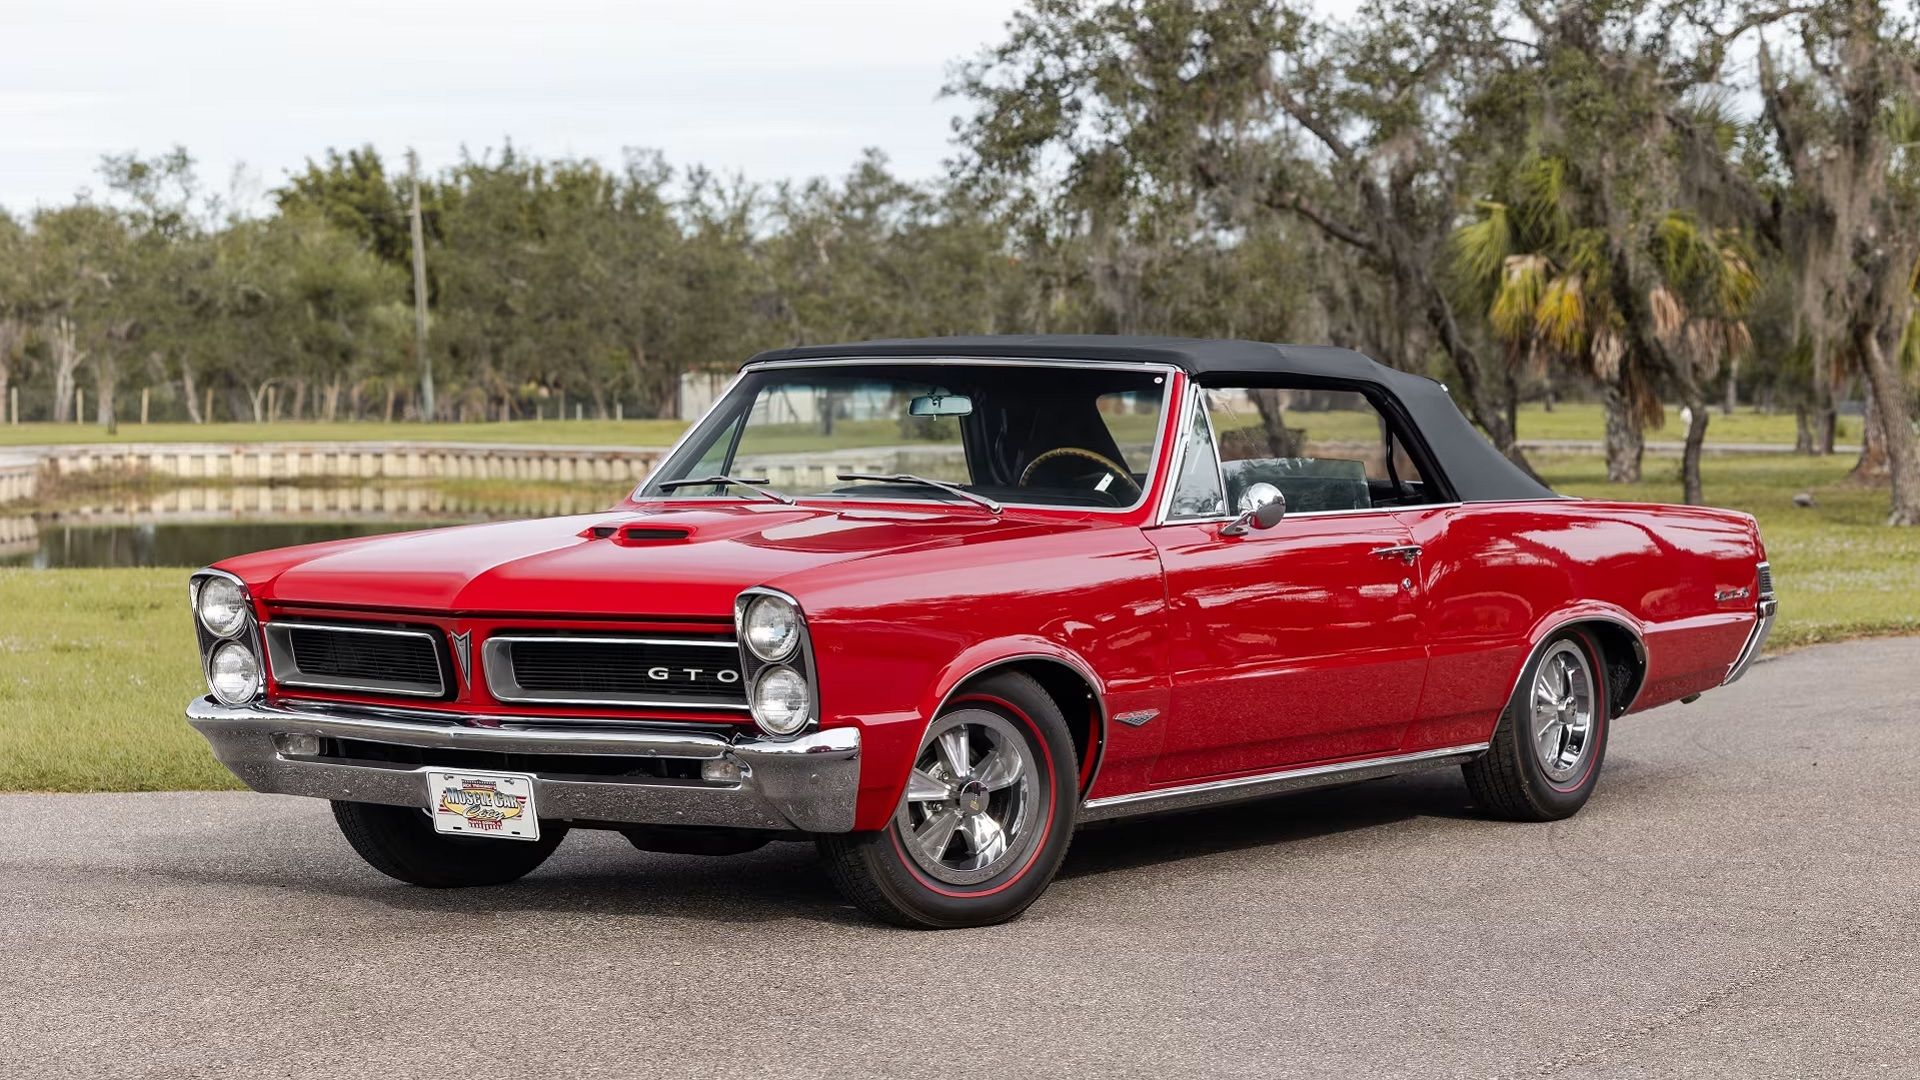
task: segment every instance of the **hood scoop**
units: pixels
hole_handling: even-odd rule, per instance
[[[581,534],[583,538],[597,540],[610,539],[620,545],[644,545],[685,541],[691,536],[691,528],[648,525],[596,525],[590,527]]]

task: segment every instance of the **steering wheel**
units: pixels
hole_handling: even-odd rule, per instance
[[[1046,462],[1064,457],[1077,457],[1090,460],[1132,489],[1136,499],[1143,493],[1140,486],[1123,466],[1096,452],[1082,448],[1067,446],[1047,451],[1034,458],[1023,471],[1019,479],[1019,486],[1026,487],[1037,469]]]

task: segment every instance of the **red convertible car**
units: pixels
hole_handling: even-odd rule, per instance
[[[981,337],[793,348],[759,355],[632,496],[604,513],[345,540],[233,558],[193,575],[192,600],[209,693],[187,709],[222,761],[253,789],[326,798],[351,845],[378,871],[421,886],[501,885],[537,868],[573,828],[618,829],[644,850],[720,854],[780,840],[813,840],[837,886],[872,916],[919,928],[982,925],[1018,915],[1053,878],[1078,824],[1457,765],[1479,810],[1492,817],[1537,822],[1574,814],[1595,790],[1613,720],[1736,680],[1762,648],[1776,602],[1754,519],[1732,511],[1558,498],[1498,454],[1464,420],[1441,385],[1338,348],[1120,337]]]

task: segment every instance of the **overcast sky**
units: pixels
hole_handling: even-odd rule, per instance
[[[842,174],[865,146],[880,146],[906,176],[930,176],[948,153],[954,103],[937,99],[948,63],[997,38],[1015,0],[609,0],[347,0],[222,3],[211,0],[0,0],[0,205],[16,212],[69,200],[80,187],[100,187],[95,170],[101,154],[132,150],[151,155],[181,143],[197,158],[204,186],[224,192],[235,166],[246,166],[253,191],[277,185],[310,155],[369,142],[394,159],[414,146],[429,169],[506,141],[544,156],[592,156],[613,163],[625,147],[660,148],[675,164],[702,163],[760,180]]]

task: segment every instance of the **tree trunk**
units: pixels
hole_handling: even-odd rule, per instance
[[[1738,407],[1737,392],[1737,381],[1739,362],[1738,354],[1735,352],[1728,355],[1723,415],[1732,415]]]
[[[1835,452],[1837,423],[1837,414],[1829,396],[1825,404],[1817,408],[1815,414],[1815,454],[1821,456],[1831,455]]]
[[[340,380],[336,378],[327,382],[324,393],[324,420],[330,424],[337,420],[339,401],[342,387]]]
[[[26,325],[20,321],[12,318],[0,318],[0,422],[7,418],[4,412],[8,402],[14,352],[25,345],[26,338]]]
[[[1861,335],[1866,372],[1876,399],[1891,482],[1891,502],[1888,525],[1920,526],[1920,436],[1916,435],[1897,356],[1883,347],[1877,335],[1869,332]]]
[[[1285,426],[1280,391],[1272,389],[1255,389],[1248,392],[1260,417],[1262,429],[1270,456],[1280,458],[1297,457],[1300,453],[1298,431],[1289,429]]]
[[[1866,390],[1860,454],[1848,476],[1849,480],[1866,485],[1876,485],[1887,482],[1890,476],[1890,464],[1879,412],[1878,399],[1869,380]]]
[[[1691,394],[1687,403],[1690,410],[1690,418],[1683,451],[1682,464],[1683,501],[1689,505],[1705,505],[1700,470],[1701,459],[1710,413],[1709,405],[1704,394]]]
[[[96,405],[96,422],[111,429],[115,426],[115,400],[119,375],[118,359],[103,355],[93,363]]]
[[[1815,451],[1813,433],[1808,407],[1803,403],[1798,403],[1795,407],[1796,433],[1795,454],[1813,455]]]
[[[190,421],[197,425],[205,423],[206,419],[201,410],[197,396],[191,362],[183,358],[181,365],[181,379],[183,396]]]
[[[76,386],[75,373],[86,355],[78,346],[76,331],[70,319],[60,316],[53,320],[46,330],[52,361],[54,365],[54,396],[52,415],[54,422],[65,423],[73,419],[74,397]]]
[[[1602,386],[1602,401],[1605,419],[1605,449],[1608,481],[1618,483],[1632,483],[1641,480],[1644,449],[1644,432],[1639,416],[1631,407],[1624,393],[1615,385],[1609,383]]]

